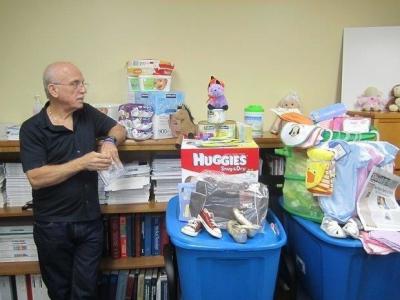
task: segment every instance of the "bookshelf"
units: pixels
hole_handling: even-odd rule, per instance
[[[138,141],[128,140],[118,147],[122,158],[131,154],[143,154],[150,155],[161,152],[170,152],[175,153],[178,151],[175,146],[175,139],[166,139],[162,140],[149,140],[137,142]],[[140,257],[130,257],[117,259],[107,258],[103,258],[101,265],[101,270],[112,270],[159,267],[164,266],[164,260],[162,256],[144,256]],[[151,213],[164,212],[168,203],[158,203],[152,201],[148,203],[136,204],[106,205],[102,205],[101,210],[103,214],[136,213]],[[40,273],[38,262],[7,262],[5,263],[0,263],[0,275],[10,275],[33,274]],[[19,141],[0,141],[0,161],[19,161]],[[25,218],[30,219],[32,216],[32,211],[28,210],[22,210],[21,207],[10,207],[6,208],[0,208],[0,220],[12,220],[16,218]],[[260,148],[276,148],[282,146],[279,137],[266,132],[263,137],[254,139]]]

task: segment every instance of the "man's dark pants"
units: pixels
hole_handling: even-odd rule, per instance
[[[70,300],[97,299],[97,292],[98,272],[102,254],[103,234],[103,225],[100,219],[99,220],[84,222],[34,222],[34,239],[37,247],[41,272],[43,280],[47,287],[49,296],[53,300]]]

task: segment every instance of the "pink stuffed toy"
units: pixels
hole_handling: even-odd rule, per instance
[[[381,111],[385,110],[386,102],[388,102],[383,99],[383,93],[378,90],[377,88],[373,87],[368,87],[360,97],[358,97],[356,105],[358,108],[364,111]]]
[[[217,79],[213,76],[212,75],[208,86],[208,97],[209,97],[207,101],[208,107],[209,110],[216,109],[220,109],[227,110],[228,108],[228,104],[227,100],[224,95],[224,83],[220,80]]]

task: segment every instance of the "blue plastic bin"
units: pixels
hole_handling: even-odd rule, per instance
[[[389,300],[400,299],[400,253],[395,253],[383,256],[370,255],[365,252],[360,241],[352,239],[339,239],[330,237],[322,231],[317,223],[285,213],[284,225],[288,236],[288,246],[296,262],[297,278],[307,294],[314,300]]]
[[[264,300],[273,299],[281,248],[286,242],[286,235],[280,222],[272,212],[268,213],[267,221],[275,224],[277,235],[272,231],[269,224],[265,225],[264,232],[256,235],[253,239],[249,239],[246,244],[239,244],[234,241],[227,232],[223,231],[222,239],[213,238],[204,230],[196,237],[192,237],[182,234],[180,230],[186,223],[178,220],[179,211],[178,200],[177,196],[170,200],[167,207],[166,216],[167,231],[172,242],[175,246],[178,265],[182,300],[221,300],[225,299],[242,300]]]

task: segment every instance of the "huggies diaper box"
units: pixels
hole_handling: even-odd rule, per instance
[[[196,140],[184,139],[182,143],[181,152],[182,182],[190,182],[192,177],[207,176],[207,172],[212,176],[216,176],[220,175],[225,181],[231,178],[235,181],[244,182],[258,182],[259,158],[259,149],[257,144],[253,141],[246,143],[241,143],[235,147],[228,147],[208,148],[196,146]],[[218,173],[213,175],[210,173]]]

